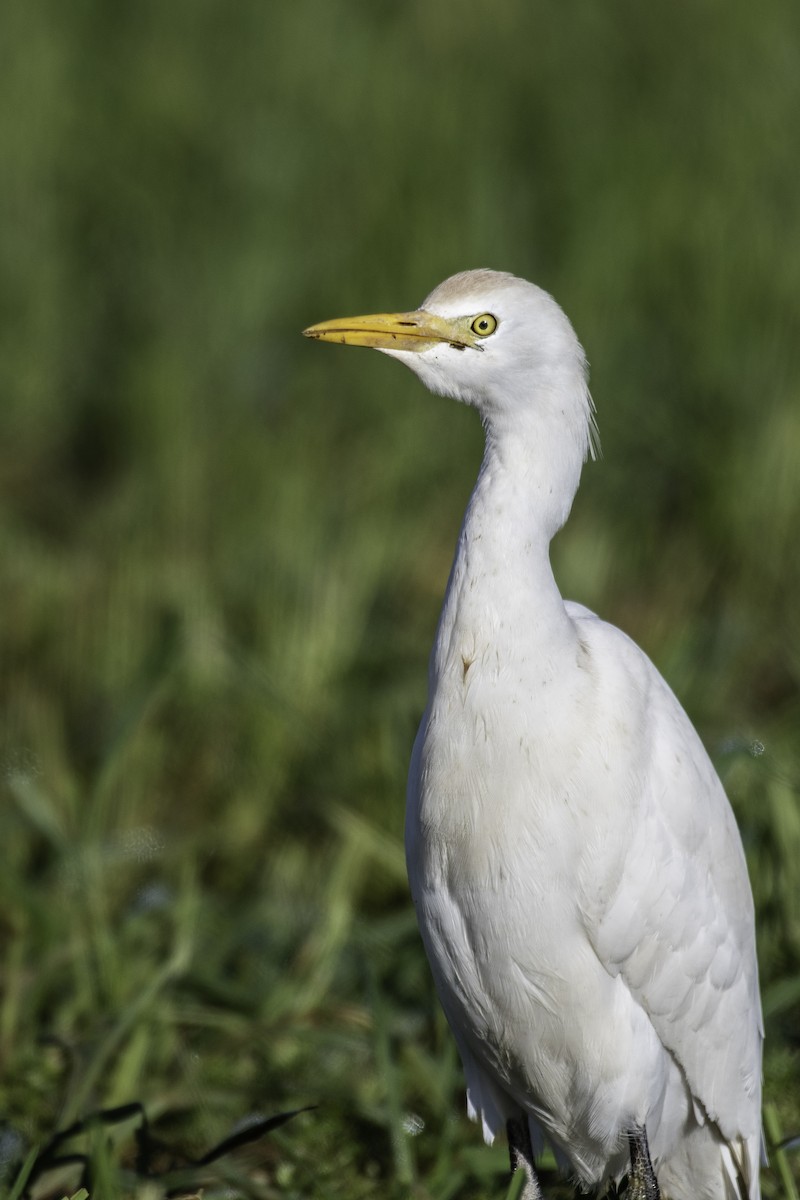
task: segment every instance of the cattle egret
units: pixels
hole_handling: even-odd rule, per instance
[[[548,1142],[564,1168],[584,1190],[629,1177],[635,1200],[758,1200],[762,1026],[756,965],[753,904],[740,837],[721,783],[688,717],[651,662],[630,639],[582,606],[562,599],[550,568],[549,543],[568,517],[584,460],[594,447],[594,420],[583,351],[565,314],[541,288],[508,274],[479,269],[456,275],[436,288],[418,311],[328,321],[304,331],[318,340],[373,347],[407,364],[430,389],[478,408],[486,433],[485,456],[463,522],[430,662],[428,702],[414,747],[409,775],[406,842],[410,886],[436,987],[464,1064],[469,1115],[481,1123],[486,1142],[507,1132],[512,1168],[523,1171],[525,1200],[541,1196],[533,1159]]]

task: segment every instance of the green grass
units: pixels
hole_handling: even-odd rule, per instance
[[[459,521],[481,453],[475,416],[431,396],[380,356],[321,349],[299,338],[305,324],[340,313],[412,307],[448,272],[482,264],[517,271],[553,291],[572,317],[589,355],[603,442],[553,557],[563,590],[621,625],[649,651],[686,706],[718,763],[742,828],[756,901],[767,1038],[765,1089],[768,1137],[776,1144],[800,1133],[800,615],[800,211],[795,201],[799,10],[793,2],[643,6],[630,0],[555,6],[511,0],[480,6],[328,0],[107,4],[12,0],[5,8],[0,113],[0,596],[0,839],[5,859],[0,881],[0,1186],[19,1197],[37,1146],[96,1111],[141,1101],[154,1136],[171,1148],[177,1176],[136,1178],[135,1122],[91,1126],[66,1148],[93,1157],[93,1195],[159,1200],[167,1186],[205,1185],[205,1196],[447,1199],[504,1196],[505,1150],[485,1148],[465,1118],[458,1058],[433,994],[407,894],[402,847],[404,775],[425,692],[426,661]],[[317,1106],[200,1172],[179,1175],[246,1119]],[[763,1185],[767,1200],[796,1200],[798,1150],[773,1150]],[[75,1169],[38,1181],[33,1196],[59,1199],[80,1186]]]

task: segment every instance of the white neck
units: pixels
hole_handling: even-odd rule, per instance
[[[469,661],[471,655],[497,654],[500,665],[524,643],[528,657],[540,647],[542,656],[554,665],[559,649],[574,642],[574,632],[548,561],[550,540],[567,518],[578,482],[584,450],[578,439],[565,445],[563,415],[539,410],[526,421],[506,423],[496,413],[486,417],[486,447],[478,479],[466,511],[444,603],[431,668],[435,678],[460,656]]]

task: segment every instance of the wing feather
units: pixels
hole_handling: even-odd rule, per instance
[[[599,676],[609,678],[611,661],[617,663],[617,687],[632,689],[638,710],[636,745],[643,749],[630,777],[632,822],[615,855],[603,856],[614,863],[614,877],[605,879],[586,904],[587,928],[594,950],[609,972],[621,976],[650,1019],[659,1038],[682,1068],[694,1100],[732,1146],[758,1139],[760,1126],[761,1050],[763,1031],[755,950],[753,904],[740,837],[726,795],[705,750],[679,703],[645,655],[617,629],[575,610],[588,653],[603,657]]]

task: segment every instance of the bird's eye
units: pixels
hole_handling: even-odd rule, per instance
[[[481,337],[486,337],[492,334],[496,330],[498,323],[496,319],[492,314],[485,313],[476,317],[471,324],[471,330],[477,335]]]

